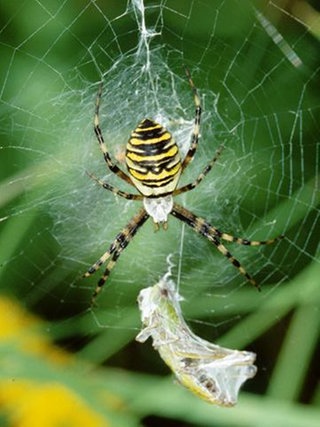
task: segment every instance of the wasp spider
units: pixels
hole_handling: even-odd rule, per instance
[[[169,131],[160,124],[151,119],[143,119],[132,133],[127,144],[125,158],[128,174],[124,172],[115,164],[111,158],[100,127],[99,114],[102,92],[102,84],[100,85],[96,99],[94,121],[94,131],[108,168],[120,178],[138,190],[139,194],[125,192],[90,174],[88,175],[100,185],[114,194],[130,200],[138,200],[143,202],[143,207],[130,221],[115,238],[108,250],[85,272],[84,277],[88,277],[94,273],[108,260],[105,270],[96,287],[92,298],[93,302],[108,278],[119,257],[139,229],[151,216],[157,230],[161,224],[166,229],[169,214],[184,222],[210,241],[252,285],[258,287],[255,281],[239,262],[220,241],[234,242],[242,245],[255,246],[271,244],[284,236],[264,241],[252,241],[225,233],[210,224],[204,219],[197,216],[173,201],[173,196],[189,191],[198,186],[214,165],[222,152],[223,146],[219,147],[211,160],[201,172],[195,181],[181,187],[177,188],[180,176],[193,159],[198,145],[200,129],[201,109],[200,97],[188,71],[186,69],[187,78],[193,94],[195,106],[194,126],[189,149],[184,159],[181,159],[178,147]]]

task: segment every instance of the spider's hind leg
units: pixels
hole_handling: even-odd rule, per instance
[[[202,110],[200,97],[191,77],[190,71],[186,67],[186,73],[189,83],[189,84],[194,96],[195,110],[194,124],[190,147],[183,161],[181,166],[183,171],[193,159],[198,146],[199,137],[200,133],[200,126],[201,116]]]
[[[173,193],[173,196],[192,190],[197,187],[211,170],[212,168],[219,158],[221,154],[224,149],[224,145],[223,147],[222,145],[218,147],[214,156],[211,160],[205,167],[196,179],[196,180],[180,188],[175,189]]]
[[[133,185],[133,184],[129,176],[118,167],[112,160],[110,156],[109,151],[105,142],[102,131],[100,127],[100,107],[102,96],[103,85],[101,81],[98,91],[96,99],[95,107],[94,122],[94,131],[99,144],[100,149],[104,157],[105,162],[106,162],[109,169],[119,177],[128,183],[128,184]]]

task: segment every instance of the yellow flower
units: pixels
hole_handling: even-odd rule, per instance
[[[15,427],[93,427],[105,427],[109,425],[104,417],[100,416],[95,412],[91,410],[81,398],[63,385],[58,383],[39,383],[32,381],[23,380],[9,381],[0,381],[0,402],[2,407],[5,408],[11,425]]]

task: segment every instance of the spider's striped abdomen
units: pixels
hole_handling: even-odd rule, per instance
[[[178,147],[171,135],[163,126],[149,119],[144,119],[131,134],[130,138],[127,144],[126,155],[126,164],[132,181],[141,194],[147,197],[160,197],[172,193],[176,187],[181,173],[181,161]]]

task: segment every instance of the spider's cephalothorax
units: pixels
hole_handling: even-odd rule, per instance
[[[91,174],[88,175],[104,188],[126,199],[143,201],[144,206],[129,222],[116,237],[106,252],[89,268],[83,277],[87,277],[97,271],[103,263],[110,259],[102,276],[93,294],[93,301],[102,288],[122,252],[139,229],[151,215],[157,229],[161,223],[163,228],[167,228],[167,218],[169,214],[182,221],[188,225],[214,245],[251,284],[257,286],[255,281],[232,255],[221,241],[233,242],[244,245],[256,246],[270,244],[284,236],[262,241],[252,241],[247,239],[235,237],[221,231],[207,222],[205,219],[198,217],[172,200],[174,196],[194,189],[204,178],[212,168],[223,150],[222,146],[218,148],[214,156],[205,167],[194,181],[177,189],[180,176],[194,157],[198,144],[200,130],[201,108],[200,98],[188,70],[185,71],[194,97],[195,109],[194,123],[190,146],[185,158],[181,160],[178,147],[171,135],[162,125],[150,119],[143,119],[131,134],[126,151],[126,162],[129,175],[122,171],[112,160],[104,140],[100,126],[99,113],[102,94],[102,84],[100,85],[96,101],[94,121],[94,130],[106,163],[110,170],[123,180],[135,188],[140,193],[128,193],[117,188]]]
[[[182,170],[179,149],[172,136],[163,126],[149,119],[144,119],[131,134],[126,150],[126,161],[127,167],[131,180],[135,186],[144,197],[144,206],[147,212],[153,219],[156,224],[161,223],[166,224],[168,215],[171,211],[173,206],[172,193],[176,188]]]

